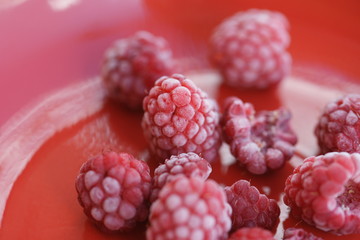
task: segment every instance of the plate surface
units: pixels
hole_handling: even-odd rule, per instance
[[[97,239],[144,239],[144,226],[129,234],[109,235],[99,232],[86,218],[77,202],[74,181],[81,165],[88,157],[97,154],[106,149],[129,152],[141,159],[147,160],[153,169],[157,164],[149,156],[140,126],[141,113],[129,112],[106,98],[97,75],[103,52],[115,39],[129,35],[140,29],[149,30],[168,39],[185,73],[213,97],[221,103],[226,96],[236,95],[246,101],[253,102],[257,110],[272,109],[282,106],[288,107],[293,113],[292,125],[299,138],[296,156],[280,170],[261,176],[254,176],[245,172],[235,164],[227,164],[233,159],[224,145],[221,150],[221,158],[213,167],[213,172],[210,177],[226,185],[242,178],[247,179],[269,196],[278,200],[282,208],[281,223],[276,236],[281,239],[283,227],[302,227],[325,239],[341,239],[288,217],[286,208],[281,202],[284,181],[294,166],[298,165],[304,157],[316,154],[318,150],[313,132],[317,119],[325,104],[348,92],[360,92],[360,30],[354,26],[360,22],[360,4],[356,1],[344,1],[340,3],[333,1],[303,1],[297,4],[286,1],[242,1],[231,0],[220,7],[213,0],[207,1],[206,10],[203,1],[172,1],[158,0],[136,1],[115,1],[75,0],[62,1],[49,0],[45,1],[0,1],[0,30],[6,37],[0,39],[0,49],[4,57],[0,61],[0,91],[1,95],[0,138],[0,217],[1,220],[0,239]],[[291,24],[292,43],[290,49],[294,62],[292,74],[278,88],[267,91],[238,91],[219,85],[220,78],[214,70],[210,69],[206,59],[206,44],[212,28],[225,17],[239,10],[248,9],[254,7],[278,10],[286,14]],[[342,239],[358,239],[360,235],[348,235]]]

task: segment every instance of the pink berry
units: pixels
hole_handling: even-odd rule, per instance
[[[179,74],[175,74],[170,77],[163,77],[157,80],[154,87],[150,90],[149,94],[145,97],[143,106],[144,110],[144,116],[142,120],[142,127],[148,142],[153,153],[163,160],[173,155],[177,155],[181,153],[192,152],[199,154],[208,161],[213,161],[217,156],[218,149],[221,143],[221,129],[219,125],[219,115],[215,102],[211,99],[189,79]]]
[[[320,148],[323,153],[335,151],[342,152],[342,151],[351,153],[354,152],[360,152],[360,123],[359,119],[360,113],[360,94],[349,94],[333,102],[329,103],[326,107],[316,127],[315,132]]]
[[[269,231],[268,230],[257,227],[254,227],[250,228],[242,228],[233,233],[228,240],[274,240],[274,238],[273,234]]]
[[[317,237],[311,233],[307,232],[303,229],[297,228],[289,228],[285,230],[283,240],[324,240],[322,239],[323,238]]]
[[[152,190],[150,200],[152,202],[156,200],[161,189],[167,182],[172,180],[179,176],[194,177],[198,177],[206,181],[212,170],[211,166],[208,161],[202,158],[198,155],[194,153],[183,153],[176,156],[171,156],[171,158],[165,160],[164,164],[159,165],[155,170],[154,173]]]
[[[181,176],[169,182],[161,189],[158,199],[152,204],[150,209],[149,226],[146,234],[148,240],[168,239],[166,240],[179,239],[189,240],[192,239],[201,240],[226,239],[227,234],[231,227],[231,218],[230,220],[231,208],[227,203],[225,194],[223,190],[217,183],[212,180],[205,180],[195,177],[189,178]]]
[[[227,196],[228,203],[229,203],[233,210],[232,215],[232,229],[236,230],[243,227],[259,227],[271,230],[277,225],[280,213],[280,209],[275,200],[269,198],[265,195],[260,193],[256,187],[250,185],[249,181],[243,180],[239,180],[230,187],[225,187],[225,192]]]
[[[314,157],[309,157],[304,160],[303,164],[294,169],[293,173],[287,178],[285,185],[285,194],[284,201],[291,209],[292,216],[303,219],[308,224],[313,225],[319,229],[340,235],[356,233],[360,233],[360,154],[358,153],[333,152]]]
[[[220,71],[223,76],[225,84],[234,87],[239,87],[263,89],[280,82],[290,71],[291,65],[291,58],[289,54],[286,50],[289,44],[290,40],[287,30],[288,26],[288,22],[284,15],[278,12],[253,9],[248,11],[238,13],[227,19],[217,27],[212,36],[210,42],[212,62]]]
[[[116,41],[106,52],[102,66],[102,77],[110,97],[120,102],[133,109],[141,109],[143,99],[147,92],[158,78],[164,75],[172,74],[174,70],[174,61],[172,57],[172,53],[165,39],[155,36],[148,32],[140,31],[133,36]]]
[[[108,231],[127,231],[134,227],[136,223],[146,220],[148,213],[148,206],[147,202],[150,194],[151,186],[151,180],[149,167],[145,162],[135,159],[132,155],[125,153],[108,152],[98,156],[91,158],[86,162],[82,166],[76,180],[76,189],[78,193],[78,200],[88,218],[103,230]]]
[[[294,150],[294,146],[297,142],[297,138],[289,124],[291,117],[291,113],[287,110],[283,108],[273,111],[262,111],[256,113],[251,103],[244,103],[239,99],[235,97],[230,97],[225,100],[224,109],[224,114],[222,120],[223,129],[226,141],[230,144],[230,149],[232,153],[237,159],[241,165],[245,166],[248,171],[255,174],[262,174],[270,170],[278,169],[284,165],[285,161],[289,160],[293,156]]]

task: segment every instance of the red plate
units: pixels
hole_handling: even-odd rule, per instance
[[[149,30],[168,39],[184,69],[184,73],[220,102],[227,96],[236,95],[255,104],[256,109],[273,109],[281,105],[289,107],[294,115],[292,124],[299,138],[296,155],[283,169],[261,176],[250,175],[231,163],[232,158],[225,145],[221,151],[222,166],[219,162],[214,165],[211,178],[228,185],[241,178],[247,179],[272,198],[278,199],[282,208],[281,223],[275,236],[281,240],[283,227],[302,227],[325,239],[341,239],[337,236],[323,232],[287,216],[287,208],[281,203],[284,181],[294,166],[300,163],[303,157],[317,154],[318,150],[313,130],[321,110],[326,103],[347,92],[360,92],[360,31],[357,25],[360,21],[360,4],[357,0],[340,2],[327,0],[294,2],[286,1],[239,1],[231,0],[219,6],[217,1],[178,1],[160,0],[134,1],[88,0],[8,1],[0,1],[0,31],[3,36],[0,40],[0,80],[0,125],[0,193],[0,216],[1,222],[0,239],[144,239],[144,226],[129,234],[109,235],[101,233],[87,220],[77,202],[74,181],[80,166],[88,157],[108,148],[131,153],[141,159],[147,160],[153,167],[158,165],[149,158],[140,126],[141,114],[128,112],[121,107],[107,100],[98,78],[99,67],[104,49],[115,39],[129,35],[140,29]],[[279,10],[287,15],[291,23],[292,44],[290,50],[294,60],[293,74],[277,88],[270,91],[238,91],[219,85],[219,77],[214,70],[209,69],[206,59],[206,42],[214,26],[225,17],[237,11],[252,7]],[[360,235],[348,235],[342,239],[358,239]],[[47,92],[52,92],[35,101],[33,97]],[[23,105],[28,106],[13,115]],[[33,103],[27,104],[30,99]]]

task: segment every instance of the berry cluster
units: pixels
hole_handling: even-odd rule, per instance
[[[279,221],[280,209],[276,201],[263,194],[247,180],[241,179],[229,186],[223,187],[209,177],[223,139],[230,145],[231,153],[246,170],[253,174],[261,174],[281,168],[293,155],[297,138],[290,126],[291,112],[283,107],[272,111],[260,111],[256,113],[251,103],[245,103],[235,96],[225,99],[221,114],[218,104],[188,78],[180,74],[169,74],[175,69],[171,53],[164,39],[156,37],[149,33],[141,32],[131,38],[120,40],[106,54],[103,67],[103,79],[110,96],[134,108],[143,106],[142,128],[151,153],[162,162],[154,171],[152,179],[148,164],[126,153],[106,152],[90,159],[84,163],[76,180],[78,199],[86,215],[103,230],[112,232],[132,230],[138,222],[148,221],[146,233],[147,240],[168,239],[203,239],[207,240],[274,239],[273,232]],[[284,202],[290,209],[293,216],[319,229],[339,235],[360,233],[360,94],[350,94],[328,105],[316,126],[315,134],[324,155],[308,157],[285,181]],[[286,50],[289,44],[288,23],[283,14],[262,10],[250,10],[236,15],[224,21],[216,30],[211,39],[212,60],[223,75],[224,83],[236,87],[266,88],[279,82],[289,72],[291,60]],[[302,229],[290,228],[284,231],[284,240],[321,239]]]
[[[148,213],[147,200],[150,194],[151,188],[151,181],[150,170],[148,166],[145,162],[136,159],[131,155],[124,153],[108,152],[90,159],[81,166],[80,173],[76,180],[76,189],[78,193],[78,199],[86,215],[96,224],[102,229],[112,231],[125,231],[134,227],[137,222],[146,220]]]
[[[224,78],[224,83],[232,87],[239,87],[264,89],[279,82],[289,73],[291,64],[291,58],[289,54],[286,50],[290,41],[289,35],[287,31],[288,25],[287,19],[281,13],[265,10],[260,10],[254,9],[245,12],[241,12],[225,20],[214,32],[211,39],[211,58],[213,63],[220,71]]]
[[[102,66],[102,78],[110,97],[118,101],[132,109],[137,109],[141,108],[143,99],[146,95],[146,93],[153,85],[156,79],[164,75],[172,74],[175,68],[175,64],[173,59],[171,50],[165,38],[157,37],[150,33],[145,31],[139,31],[134,36],[127,38],[118,40],[106,51]]]
[[[150,225],[147,231],[147,239],[151,240],[164,239],[226,239],[229,230],[231,226],[230,213],[231,215],[231,209],[227,203],[224,191],[217,183],[211,180],[202,181],[204,180],[195,177],[189,178],[182,176],[170,182],[164,186],[160,192],[157,200],[151,206],[149,219]]]
[[[212,170],[211,166],[208,161],[196,154],[191,152],[187,153],[183,153],[176,156],[175,155],[168,159],[162,164],[155,169],[154,173],[152,189],[151,198],[151,202],[156,200],[159,192],[164,185],[169,181],[180,175],[183,175],[187,177],[197,177],[206,180],[209,176]]]
[[[359,184],[360,176],[360,154],[358,153],[331,152],[320,156],[306,158],[301,166],[295,168],[293,173],[287,178],[285,186],[285,196],[284,200],[287,205],[290,206],[292,211],[295,216],[300,217],[309,224],[313,225],[322,230],[329,231],[339,235],[355,233],[360,233],[360,188]]]
[[[323,153],[334,151],[355,152],[360,152],[360,94],[349,94],[327,105],[316,127],[315,132],[320,147]]]
[[[219,114],[217,105],[212,99],[208,98],[207,94],[197,87],[191,80],[180,74],[175,74],[170,77],[164,76],[157,80],[154,86],[144,100],[143,104],[144,114],[142,122],[142,126],[147,140],[153,153],[162,160],[171,156],[186,152],[194,152],[200,154],[209,161],[213,161],[217,156],[217,152],[221,142],[221,130],[219,124]]]
[[[231,229],[235,230],[247,227],[274,229],[278,219],[280,211],[276,202],[262,194],[246,180],[241,180],[228,187],[224,188],[214,181],[207,179],[212,170],[208,161],[193,153],[183,153],[165,160],[164,164],[160,165],[155,169],[152,181],[150,175],[149,168],[145,161],[138,160],[129,154],[123,153],[108,152],[92,158],[84,163],[76,180],[76,188],[78,192],[78,199],[86,215],[103,230],[112,232],[117,231],[121,232],[131,230],[137,222],[149,219],[149,226],[146,233],[147,239],[226,239]],[[240,232],[232,235],[232,239],[240,235]],[[264,230],[264,236],[271,233]]]
[[[256,226],[271,230],[276,226],[280,211],[279,207],[274,199],[269,199],[265,194],[260,194],[257,188],[253,186],[251,186],[249,182],[245,180],[239,180],[230,187],[226,187],[225,190],[227,197],[227,199],[233,210],[232,220],[233,224],[232,228],[235,230],[244,227],[252,227]]]
[[[294,146],[297,141],[297,137],[289,126],[289,122],[291,118],[291,114],[288,110],[283,108],[273,111],[262,111],[256,114],[251,103],[244,103],[239,99],[235,97],[231,97],[225,100],[222,123],[227,142],[229,143],[232,154],[237,158],[240,163],[246,167],[249,172],[256,174],[262,174],[269,170],[278,169],[288,160],[293,156]]]

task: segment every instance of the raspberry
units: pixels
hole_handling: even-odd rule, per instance
[[[108,231],[127,231],[134,227],[137,222],[146,220],[148,213],[148,208],[147,201],[150,194],[151,186],[151,180],[149,167],[145,162],[135,159],[132,155],[125,153],[108,152],[90,159],[81,166],[80,173],[76,180],[76,188],[80,205],[84,208],[84,212],[89,218],[92,221],[103,230]]]
[[[226,141],[230,144],[230,148],[233,155],[237,158],[240,163],[246,167],[249,172],[256,174],[262,174],[269,170],[277,169],[283,166],[284,162],[288,160],[293,156],[294,146],[297,141],[297,137],[289,126],[289,122],[291,118],[291,113],[287,110],[283,108],[273,111],[261,111],[256,114],[251,103],[244,103],[239,99],[235,97],[230,97],[225,100],[224,107],[224,114],[222,119],[222,123]]]
[[[204,180],[196,177],[188,178],[184,176],[179,177],[167,183],[160,192],[158,198],[152,205],[150,209],[150,214],[149,218],[150,224],[146,234],[148,240],[166,239],[170,240],[175,239],[202,239],[206,240],[219,239],[226,239],[227,234],[231,227],[231,218],[230,220],[231,208],[227,203],[225,194],[223,190],[217,183],[212,180]]]
[[[155,169],[154,173],[152,189],[150,200],[152,202],[156,200],[161,189],[167,182],[172,180],[176,177],[183,175],[187,177],[198,177],[206,181],[212,170],[211,165],[204,159],[194,153],[183,153],[176,156],[171,156],[171,158],[166,160],[164,164],[162,164]]]
[[[278,222],[278,220],[280,213],[280,209],[275,200],[269,199],[265,194],[260,194],[257,188],[253,186],[251,186],[249,182],[245,180],[239,180],[230,187],[225,187],[225,192],[227,196],[228,202],[233,209],[232,218],[232,229],[235,230],[244,227],[260,227],[272,230]]]
[[[149,95],[144,98],[144,116],[142,120],[143,131],[153,153],[163,160],[171,156],[186,152],[194,152],[200,154],[208,161],[212,161],[216,158],[219,147],[221,143],[221,129],[219,125],[219,115],[215,101],[208,98],[207,94],[200,89],[189,79],[179,74],[175,74],[170,77],[165,76],[157,80],[154,87],[150,90]]]
[[[273,235],[270,231],[260,228],[256,227],[251,227],[253,228],[242,228],[233,233],[228,240],[270,240],[274,240],[274,236]]]
[[[210,56],[213,63],[220,71],[223,76],[225,84],[234,87],[238,87],[264,89],[279,82],[290,72],[291,64],[291,57],[286,50],[289,44],[290,40],[287,30],[288,26],[288,22],[284,15],[278,12],[253,9],[245,12],[240,12],[227,19],[216,28],[210,40],[210,47],[211,51]]]
[[[291,209],[292,215],[296,217],[301,218],[308,224],[313,225],[319,229],[340,235],[356,233],[360,233],[360,154],[358,153],[333,152],[314,157],[309,157],[304,160],[303,164],[294,169],[293,173],[287,178],[285,185],[285,194],[284,201]]]
[[[305,230],[298,228],[289,228],[285,230],[284,236],[283,240],[323,240],[322,238],[314,236],[314,235],[310,233],[305,231]]]
[[[360,94],[349,94],[327,105],[316,127],[315,132],[320,148],[323,153],[330,152],[360,152],[360,123],[359,119],[360,113]]]
[[[148,91],[159,77],[171,74],[174,70],[174,61],[172,57],[172,53],[165,39],[155,36],[148,32],[140,31],[133,36],[128,38],[118,40],[106,51],[102,66],[102,77],[110,97],[120,102],[133,109],[141,108],[143,99]]]

